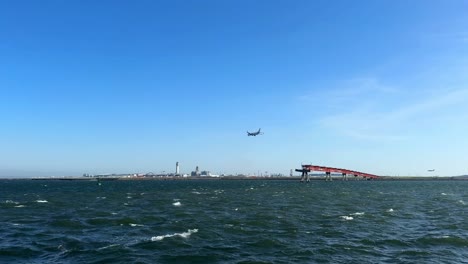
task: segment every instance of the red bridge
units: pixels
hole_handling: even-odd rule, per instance
[[[372,174],[364,173],[362,172],[345,169],[329,167],[313,165],[302,165],[302,169],[296,169],[297,172],[302,172],[301,182],[302,181],[306,180],[308,182],[310,181],[309,172],[317,171],[321,172],[325,172],[326,180],[332,180],[331,175],[331,173],[340,173],[342,174],[342,178],[343,180],[347,180],[347,175],[354,175],[354,177],[362,177],[365,179],[375,179],[379,178],[379,176]]]

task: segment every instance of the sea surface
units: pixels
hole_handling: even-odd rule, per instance
[[[0,263],[468,263],[468,181],[313,181],[307,184],[296,181],[255,180],[175,180],[103,181],[101,185],[94,181],[0,180]]]

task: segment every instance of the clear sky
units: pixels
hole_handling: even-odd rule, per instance
[[[188,173],[198,165],[200,169],[220,173],[249,173],[268,172],[289,174],[290,169],[299,168],[302,163],[345,168],[383,175],[453,175],[468,174],[468,1],[459,0],[305,1],[244,0],[92,1],[28,1],[0,0],[0,176],[28,176],[73,175],[105,173],[175,171],[175,161],[181,162],[181,172]],[[261,137],[247,137],[245,133],[260,128],[265,132]]]

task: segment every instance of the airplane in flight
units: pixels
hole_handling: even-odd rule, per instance
[[[434,169],[429,169],[428,172],[434,172],[436,170]]]
[[[255,132],[248,132],[247,130],[247,135],[250,136],[255,136],[264,134],[261,132],[261,128],[259,128],[259,130]]]

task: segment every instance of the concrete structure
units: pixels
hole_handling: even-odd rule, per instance
[[[191,176],[200,176],[200,173],[199,168],[197,165],[195,171],[193,171],[191,172]]]
[[[209,177],[219,177],[219,175],[211,173],[210,171],[201,171],[200,176]]]
[[[179,169],[179,162],[176,162],[176,170],[175,175],[179,175],[180,174]]]

